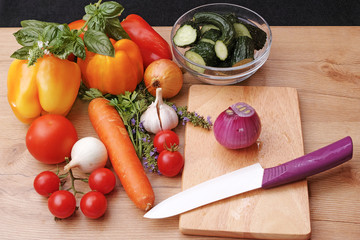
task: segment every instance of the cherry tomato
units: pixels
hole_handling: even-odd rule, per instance
[[[92,191],[87,193],[82,197],[82,198],[80,202],[80,208],[84,215],[89,218],[96,219],[102,216],[105,212],[107,208],[107,202],[106,197],[101,193],[96,191]]]
[[[154,147],[156,147],[158,153],[160,153],[166,149],[169,148],[175,144],[178,146],[179,144],[179,138],[177,134],[173,131],[169,130],[164,130],[157,133],[154,138]]]
[[[50,171],[45,171],[43,172],[42,172],[35,177],[33,185],[37,193],[44,196],[48,196],[52,193],[59,190],[60,180],[58,176],[54,173]]]
[[[90,176],[89,177],[88,182],[91,189],[100,192],[104,194],[106,194],[110,192],[114,189],[116,183],[116,179],[114,173],[110,170],[106,168],[99,168],[92,172]]]
[[[64,190],[59,190],[50,195],[50,196],[48,200],[48,207],[50,211],[55,217],[60,218],[65,218],[69,217],[75,212],[76,206],[76,201],[75,197],[71,192]]]
[[[182,156],[178,151],[174,151],[164,150],[159,154],[157,162],[158,164],[158,168],[161,174],[168,177],[173,177],[179,174],[184,165],[184,160]]]
[[[35,159],[41,162],[48,164],[56,164],[65,161],[65,157],[70,157],[72,147],[78,139],[77,133],[72,123],[66,118],[64,116],[52,114],[47,114],[49,115],[44,115],[36,119],[31,125],[28,130],[26,137],[26,145],[29,151]]]

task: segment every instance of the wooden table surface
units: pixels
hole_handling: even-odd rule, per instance
[[[278,86],[293,87],[298,89],[305,154],[348,135],[352,137],[354,144],[354,155],[352,160],[327,172],[308,178],[312,235],[312,240],[335,239],[355,240],[360,238],[360,47],[360,27],[272,27],[273,35],[273,42],[269,59],[261,69],[249,79],[236,85],[245,86]],[[143,219],[143,212],[134,206],[119,183],[114,191],[108,196],[108,210],[102,218],[95,220],[86,219],[80,211],[69,219],[55,222],[47,207],[47,199],[36,194],[32,185],[34,177],[43,170],[56,170],[56,166],[41,164],[32,158],[25,146],[25,137],[28,127],[17,120],[11,110],[7,100],[7,71],[12,60],[9,56],[19,47],[12,34],[18,29],[14,28],[1,28],[0,33],[0,132],[0,239],[156,239],[216,239],[212,238],[182,235],[178,229],[179,217],[157,220]],[[149,178],[153,186],[157,203],[181,190],[181,176],[168,178],[149,173]],[[96,136],[87,115],[87,102],[77,100],[68,117],[74,124],[78,132],[79,137]],[[202,84],[187,73],[184,76],[184,86],[180,93],[172,100],[179,105],[186,105],[189,85]],[[169,41],[170,27],[157,27],[156,30]],[[181,136],[180,148],[184,146],[184,127],[180,126],[174,130]],[[87,189],[86,185],[79,184],[79,188]]]

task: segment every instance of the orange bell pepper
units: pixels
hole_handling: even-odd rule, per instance
[[[8,86],[8,100],[11,107],[17,118],[24,123],[30,123],[39,116],[47,113],[63,115],[67,115],[71,108],[77,96],[81,80],[81,74],[80,69],[76,63],[60,59],[54,56],[47,55],[38,59],[34,66],[27,67],[28,60],[14,60],[10,66],[8,73],[7,88]]]
[[[80,67],[82,75],[82,79],[85,85],[90,88],[95,88],[99,90],[103,93],[108,93],[116,95],[125,93],[125,91],[134,91],[138,83],[142,82],[144,71],[142,56],[139,47],[132,41],[128,39],[122,39],[116,42],[112,42],[115,50],[115,57],[112,57],[94,53],[86,50],[86,58],[83,60],[78,58],[78,64]]]

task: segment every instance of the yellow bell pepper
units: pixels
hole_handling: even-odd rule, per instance
[[[77,63],[80,67],[84,84],[88,87],[98,89],[103,93],[109,93],[114,95],[123,94],[127,91],[133,92],[138,84],[142,81],[144,71],[143,62],[140,50],[136,43],[128,39],[122,39],[117,41],[112,41],[115,51],[115,56],[113,57],[103,55],[91,52],[86,50],[86,58],[83,60],[79,58]]]
[[[35,65],[28,67],[27,60],[14,60],[10,66],[8,73],[7,88],[8,86],[8,100],[11,107],[17,118],[24,123],[30,123],[41,115],[49,113],[52,114],[67,115],[71,108],[77,96],[81,80],[81,74],[79,66],[75,63],[67,60],[63,60],[51,55],[47,55],[38,59]]]

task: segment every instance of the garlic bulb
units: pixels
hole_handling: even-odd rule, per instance
[[[162,97],[162,88],[156,88],[156,98],[155,100],[142,115],[140,119],[146,131],[156,134],[158,132],[162,130],[169,130],[175,128],[178,124],[178,116],[175,110],[171,107],[164,103]]]

